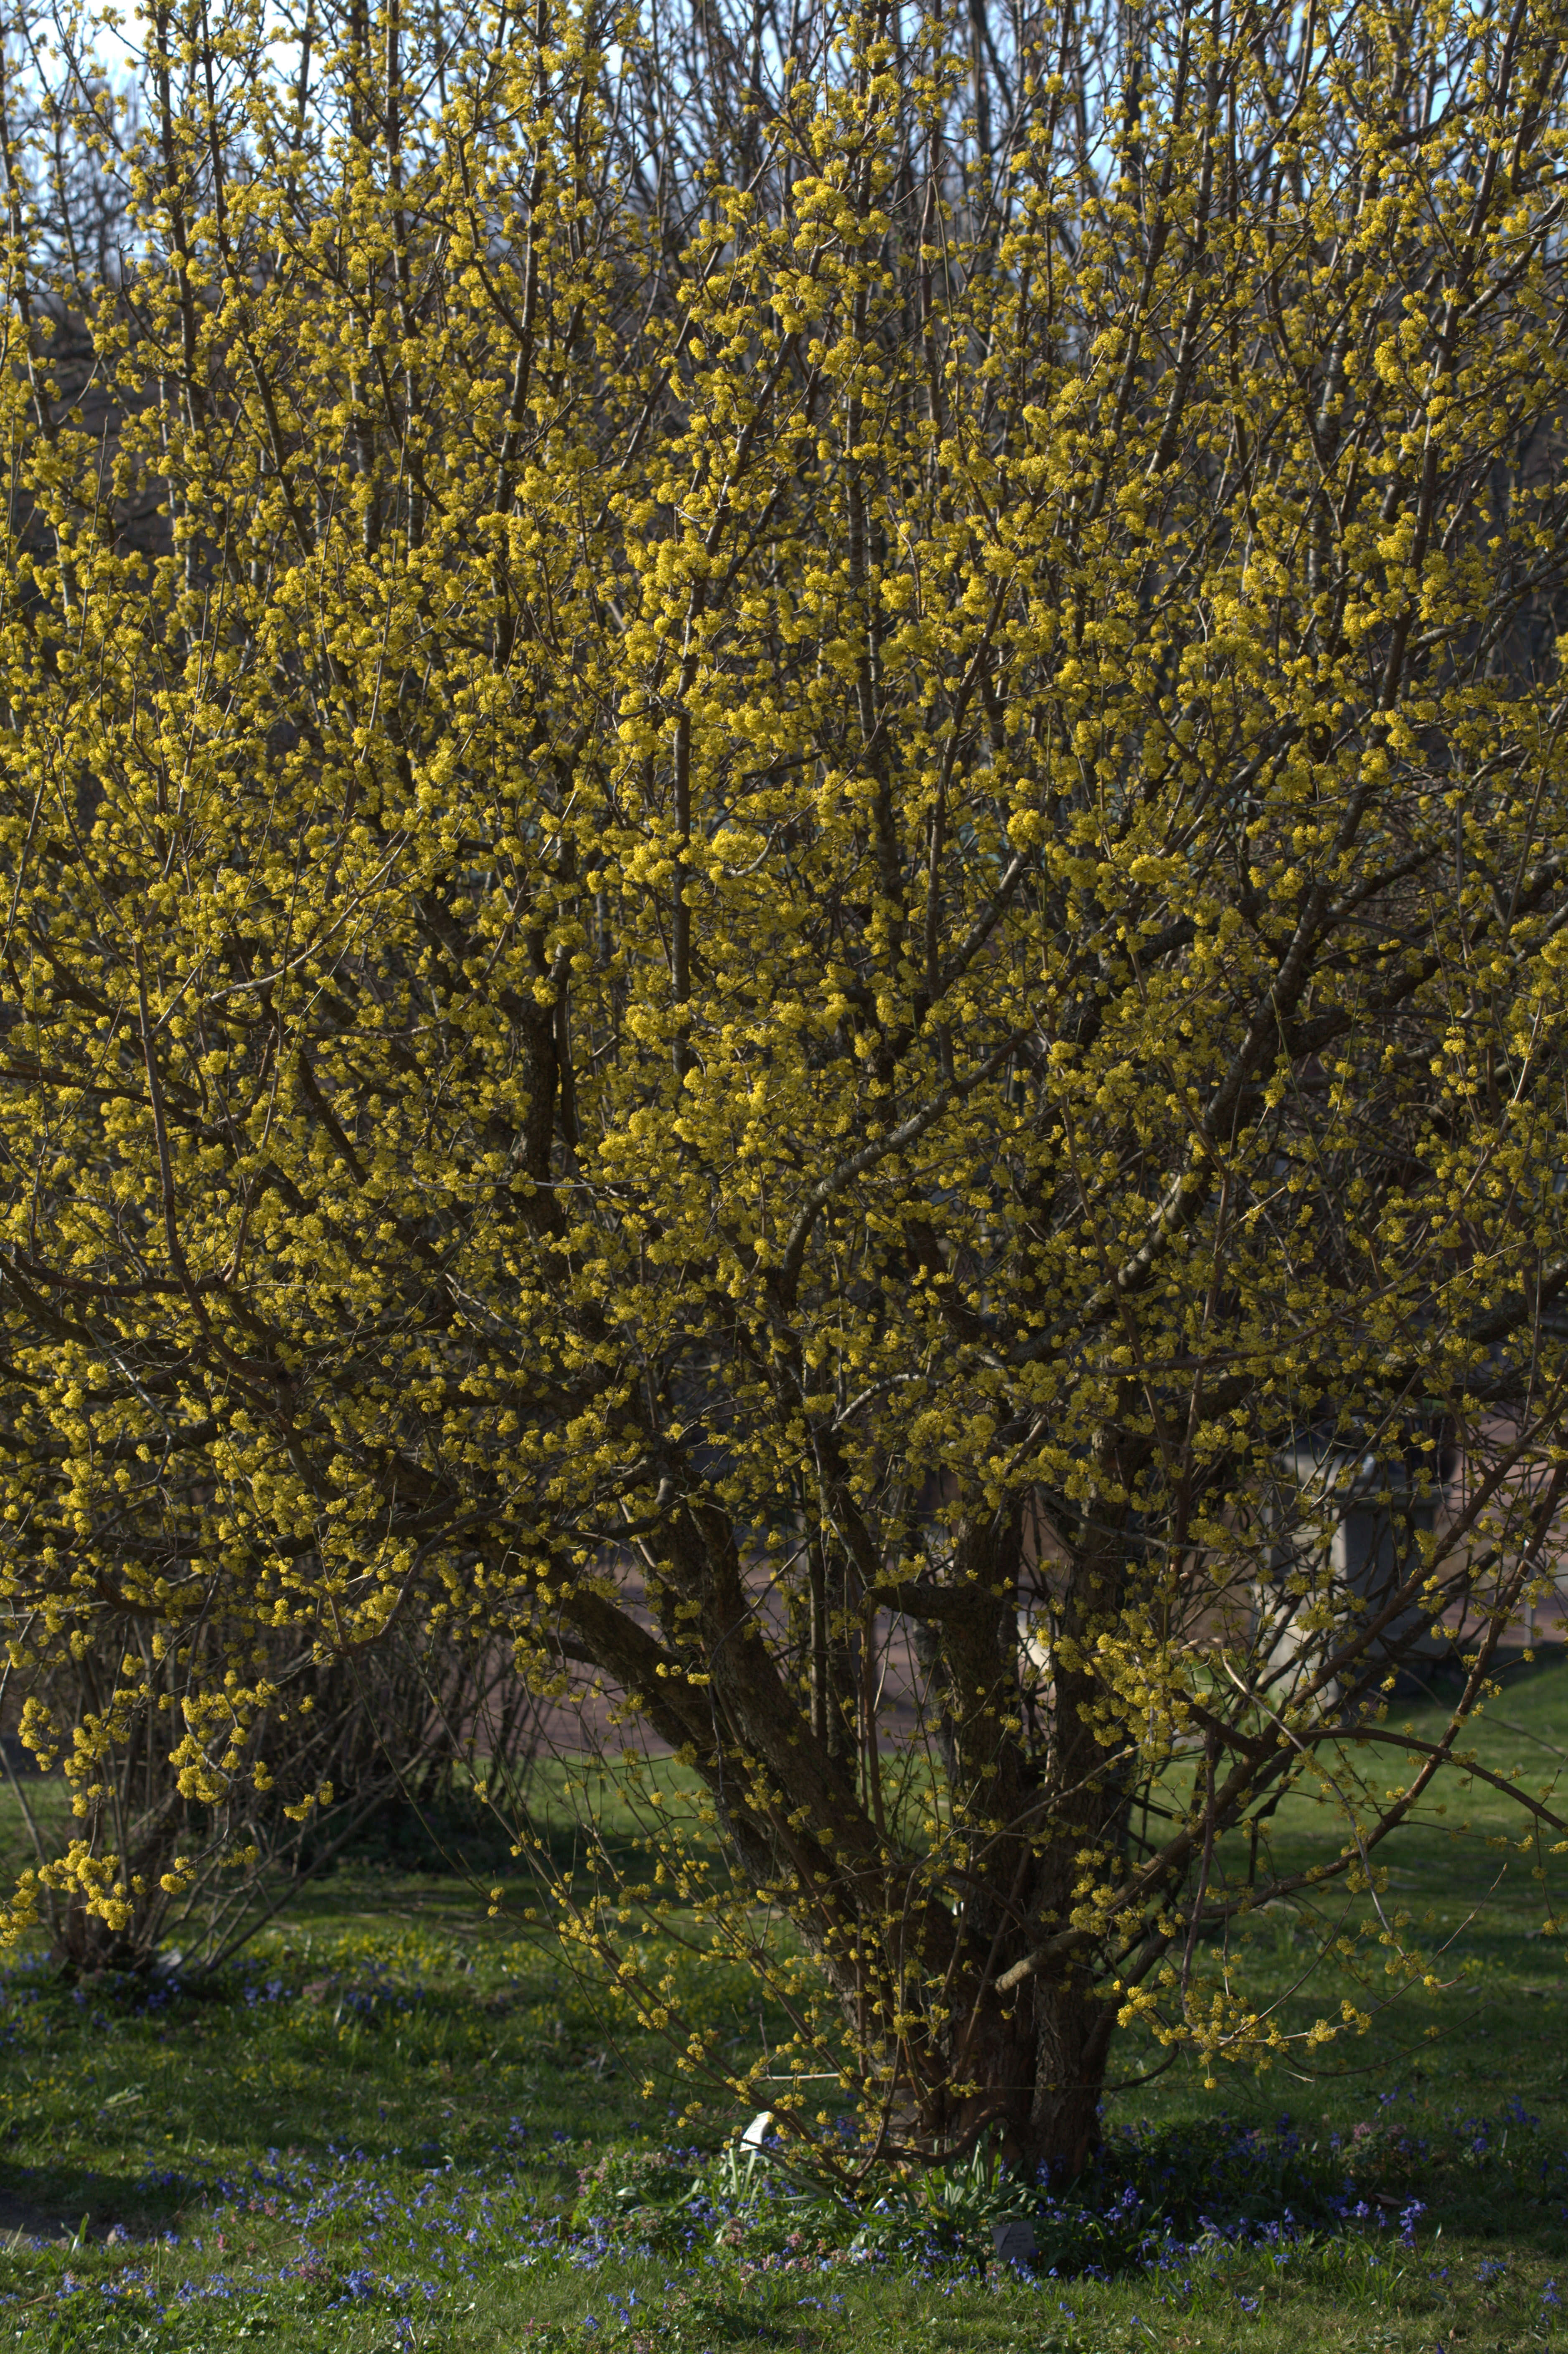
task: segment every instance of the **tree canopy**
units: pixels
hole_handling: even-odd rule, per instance
[[[94,1762],[150,1712],[194,1797],[216,1801],[291,1701],[267,1669],[279,1629],[344,1657],[404,1622],[515,1645],[517,1673],[548,1692],[595,1681],[687,1761],[736,1869],[736,1936],[760,1896],[798,1925],[851,2040],[802,2015],[799,2073],[829,2048],[872,2100],[878,2147],[944,2151],[994,2128],[1021,2162],[1082,2157],[1118,2017],[1215,2057],[1267,2058],[1281,2026],[1202,1972],[1202,1933],[1271,1893],[1267,1817],[1303,1778],[1343,1805],[1342,1876],[1363,1887],[1454,1741],[1520,1598],[1550,1565],[1564,1471],[1565,874],[1563,13],[1556,2],[986,9],[628,7],[314,4],[285,41],[261,8],[153,5],[127,76],[104,26],[14,21],[5,47],[5,555],[1,565],[0,1492],[14,1671],[122,1628],[118,1686],[74,1729],[29,1717],[36,1746],[71,1738],[83,1836],[61,1869],[101,1908],[133,1903]],[[1463,1663],[1448,1734],[1424,1753],[1384,1720],[1393,1674],[1438,1624]],[[882,1675],[901,1628],[921,1687],[906,1740],[879,1733]],[[1336,1535],[1351,1482],[1385,1530],[1359,1585]],[[649,1903],[694,1898],[674,1848]]]

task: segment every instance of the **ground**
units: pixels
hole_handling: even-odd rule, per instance
[[[1110,2125],[1177,2181],[1181,2224],[1159,2264],[1099,2280],[1075,2271],[1090,2242],[1065,2237],[1056,2277],[960,2268],[855,2251],[811,2209],[777,2195],[754,2226],[734,2220],[712,2157],[742,2119],[716,2109],[683,2128],[669,2062],[568,1968],[565,1949],[521,1919],[525,1891],[511,1887],[496,1918],[461,1879],[359,1863],[317,1886],[207,1992],[59,1987],[35,1955],[14,1958],[0,2012],[0,2350],[276,2349],[276,2354],[566,2354],[566,2349],[846,2349],[938,2354],[980,2347],[1032,2354],[1130,2354],[1131,2348],[1483,2354],[1568,2344],[1568,2078],[1563,1942],[1505,1800],[1455,1783],[1436,1816],[1391,1850],[1388,1904],[1405,1903],[1440,1959],[1441,1991],[1402,1996],[1372,2029],[1262,2075],[1226,2072],[1213,2093],[1187,2067],[1111,2098]],[[1550,1783],[1568,1751],[1568,1664],[1561,1653],[1513,1670],[1479,1737],[1484,1761]],[[1287,1910],[1260,1915],[1234,1965],[1285,1995],[1308,1952],[1303,1921]],[[738,2057],[768,2024],[747,1979],[706,1981],[698,1999]],[[1285,1999],[1294,2024],[1366,2000],[1367,1981],[1342,1964]],[[1234,2161],[1276,2197],[1206,2233],[1198,2220]],[[1303,1855],[1338,1845],[1326,1819],[1303,1804],[1279,1823],[1281,1847]],[[1152,2055],[1130,2045],[1116,2053],[1113,2078],[1141,2075]]]

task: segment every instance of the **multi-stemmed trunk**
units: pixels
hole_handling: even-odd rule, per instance
[[[1086,1853],[1100,1876],[1116,1870],[1126,1799],[1116,1766],[1095,1737],[1091,1683],[1067,1671],[1046,1676],[1019,1611],[1029,1572],[1017,1511],[959,1524],[948,1579],[878,1587],[861,1580],[860,1608],[892,1608],[915,1623],[949,1845],[922,1855],[905,1847],[876,1787],[884,1762],[853,1652],[849,1687],[822,1707],[822,1680],[845,1645],[813,1641],[810,1676],[796,1694],[761,1642],[722,1639],[746,1618],[747,1577],[733,1532],[710,1511],[684,1515],[651,1595],[657,1617],[694,1631],[714,1670],[700,1686],[640,1675],[629,1656],[621,1671],[645,1695],[666,1738],[687,1752],[713,1792],[743,1883],[791,1912],[814,1946],[847,2022],[870,2094],[883,2103],[884,2147],[931,2159],[983,2146],[1018,2172],[1076,2172],[1097,2143],[1102,2084],[1118,2005],[1097,1983],[1095,1949],[1049,1950],[1071,1920]],[[1113,1599],[1119,1576],[1103,1550],[1089,1562],[1060,1565],[1054,1623],[1081,1629]]]

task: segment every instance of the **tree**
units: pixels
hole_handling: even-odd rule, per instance
[[[9,49],[5,682],[4,1496],[16,1672],[108,1627],[138,1628],[104,1717],[160,1710],[217,1627],[229,1661],[167,1716],[186,1792],[217,1798],[288,1704],[263,1672],[272,1629],[347,1659],[399,1623],[514,1647],[521,1677],[594,1677],[673,1746],[705,1789],[743,1887],[798,1925],[849,2044],[803,2012],[793,2066],[825,2052],[873,2096],[875,2147],[933,2155],[993,2132],[1016,2163],[1082,2159],[1118,2017],[1207,2055],[1267,2060],[1280,2024],[1202,1973],[1204,1934],[1295,1881],[1269,1867],[1269,1814],[1304,1779],[1344,1806],[1343,1852],[1308,1878],[1366,1887],[1480,1699],[1501,1632],[1550,1568],[1564,1473],[1564,929],[1563,31],[1553,0],[1493,16],[1397,4],[904,14],[369,8],[312,12],[281,50],[257,9],[154,6],[127,101],[74,22]],[[1385,1721],[1395,1671],[1440,1623],[1464,1662],[1447,1734],[1424,1749]],[[95,273],[68,230],[79,158],[123,190],[125,237]],[[878,1735],[878,1674],[893,1627],[909,1630],[924,1712],[896,1754]],[[79,1742],[83,1888],[120,1903],[87,1730]],[[1349,1466],[1383,1532],[1358,1580],[1336,1541]],[[654,1904],[697,1888],[673,1845]],[[807,2131],[804,2084],[773,2105]]]
[[[343,1854],[415,1852],[469,1873],[505,1850],[473,1789],[476,1776],[523,1798],[532,1761],[536,1710],[504,1644],[410,1643],[402,1634],[347,1658],[323,1651],[308,1626],[269,1637],[262,1672],[278,1701],[248,1728],[244,1775],[228,1773],[202,1791],[171,1752],[164,1700],[180,1723],[186,1696],[200,1701],[230,1668],[232,1628],[210,1622],[157,1660],[151,1629],[107,1610],[72,1627],[76,1642],[31,1645],[29,1618],[12,1619],[13,1647],[32,1656],[5,1679],[17,1707],[22,1739],[8,1735],[3,1767],[31,1851],[23,1909],[44,1925],[52,1964],[78,1979],[156,1969],[161,1945],[175,1951],[186,1987],[220,1970]],[[38,1804],[31,1773],[64,1759],[90,1828]],[[128,1687],[127,1648],[141,1652],[140,1681]]]

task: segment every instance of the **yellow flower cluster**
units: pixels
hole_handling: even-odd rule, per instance
[[[471,10],[456,47],[384,0],[284,68],[260,5],[153,13],[133,117],[76,68],[27,129],[25,90],[8,118],[0,731],[0,1572],[16,1682],[123,1628],[123,1673],[69,1726],[32,1707],[23,1738],[63,1755],[94,1835],[57,1866],[97,1909],[133,1902],[105,1830],[103,1755],[147,1726],[193,1806],[249,1776],[284,1635],[342,1664],[409,1624],[443,1644],[505,1641],[538,1702],[649,1723],[707,1793],[712,1823],[660,1815],[647,1893],[572,1926],[703,2067],[663,1963],[632,1961],[621,1934],[695,1912],[736,1958],[769,1909],[795,1925],[779,1969],[800,2025],[789,2074],[849,2072],[894,2146],[933,2147],[993,2125],[1025,2156],[1080,2151],[1118,2019],[1217,2056],[1266,2061],[1284,2033],[1214,1956],[1213,1937],[1274,1891],[1267,1826],[1287,1789],[1319,1787],[1399,1970],[1425,1967],[1379,1910],[1377,1845],[1420,1803],[1552,1542],[1563,1481],[1568,753],[1558,632],[1568,560],[1559,0],[1485,12],[1256,12],[1048,7],[1012,48],[862,8],[751,64],[578,6]],[[1423,1752],[1378,1714],[1401,1658],[1438,1626],[1470,1661],[1454,1727]],[[112,271],[65,230],[89,165],[124,215]]]

